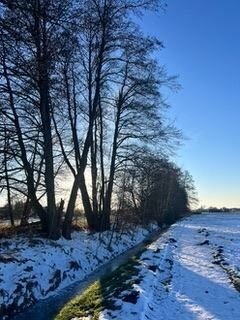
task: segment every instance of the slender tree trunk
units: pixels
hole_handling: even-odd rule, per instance
[[[80,176],[78,176],[78,184],[80,188],[81,192],[82,200],[86,217],[89,229],[91,230],[98,231],[98,218],[95,213],[96,212],[93,212],[87,189],[84,175],[82,172]]]
[[[7,193],[8,205],[8,209],[11,225],[12,226],[16,225],[15,224],[14,222],[13,211],[11,199],[11,191],[8,178],[6,178],[7,188]]]
[[[110,229],[110,222],[111,208],[111,204],[113,188],[115,172],[115,167],[117,151],[117,143],[119,130],[120,114],[120,106],[119,104],[117,111],[116,119],[114,136],[113,140],[112,151],[111,162],[110,167],[109,180],[106,192],[104,204],[104,208],[102,226],[103,230],[107,230]]]
[[[96,122],[95,120],[94,133],[94,138],[92,133],[91,153],[91,167],[92,185],[92,208],[94,215],[98,216],[98,210],[97,191],[97,131]]]
[[[82,197],[82,201],[86,218],[87,220],[88,226],[90,230],[98,230],[98,227],[97,218],[94,214],[92,210],[91,204],[86,186],[84,174],[83,172],[79,171],[79,172],[75,178],[73,184],[71,191],[70,197],[68,202],[68,206],[66,211],[65,218],[63,224],[62,235],[67,239],[71,239],[71,229],[75,206],[76,199],[79,188],[80,188]]]
[[[56,209],[55,195],[54,174],[53,151],[52,141],[51,120],[51,113],[49,99],[49,73],[48,75],[49,67],[49,58],[47,46],[46,23],[46,13],[43,9],[43,13],[42,26],[40,22],[39,13],[42,9],[39,0],[35,1],[36,5],[35,10],[35,38],[37,53],[37,65],[39,76],[38,80],[40,100],[40,110],[41,116],[44,145],[45,173],[45,179],[47,199],[48,224],[49,226],[49,238],[54,239],[58,239],[60,236],[60,230],[58,213]]]
[[[37,199],[35,190],[34,181],[33,170],[27,158],[27,155],[24,143],[18,115],[16,111],[14,101],[14,97],[9,77],[8,72],[7,66],[5,62],[5,55],[3,61],[4,76],[6,80],[7,89],[8,89],[10,107],[13,114],[13,120],[17,135],[18,139],[18,143],[20,148],[21,153],[21,157],[26,174],[27,183],[28,191],[28,195],[31,199],[32,207],[39,217],[41,222],[43,231],[48,232],[48,226],[46,213],[45,211]]]
[[[105,182],[104,163],[104,159],[103,140],[103,123],[102,108],[101,103],[100,101],[99,107],[99,111],[100,129],[100,139],[99,144],[100,144],[99,148],[100,158],[101,178],[101,189],[100,193],[99,210],[100,216],[102,216],[103,212],[104,201],[105,187]]]
[[[71,238],[72,221],[74,214],[75,204],[79,187],[78,184],[77,179],[75,176],[69,200],[62,228],[62,234],[64,238],[70,240]]]
[[[30,207],[30,203],[29,199],[30,201],[29,197],[27,197],[24,207],[22,214],[21,221],[21,223],[19,224],[23,225],[27,225],[28,223],[29,216],[31,208]]]
[[[48,90],[44,86],[42,82],[43,87],[40,90],[40,107],[43,127],[44,147],[45,169],[45,179],[47,199],[47,206],[49,225],[49,237],[52,239],[58,239],[60,235],[59,224],[58,225],[59,218],[57,214],[55,198],[55,193],[54,178],[55,180],[54,171],[53,156],[52,141],[51,126],[50,113],[48,109]]]
[[[8,173],[7,158],[7,153],[9,144],[8,142],[7,131],[5,126],[4,131],[5,131],[4,134],[4,164],[5,176],[7,191],[8,209],[9,216],[11,224],[11,226],[12,226],[16,225],[14,223],[13,211],[11,199],[11,191],[10,186]]]

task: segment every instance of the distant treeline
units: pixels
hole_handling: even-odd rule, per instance
[[[200,208],[196,210],[192,211],[196,213],[207,212],[213,212],[211,213],[216,212],[240,212],[240,208],[231,208],[221,207],[223,208],[211,207],[207,208],[203,207],[205,208]]]

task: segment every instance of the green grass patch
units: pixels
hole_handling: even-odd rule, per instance
[[[114,305],[114,298],[118,298],[122,291],[131,289],[136,280],[137,279],[133,279],[138,275],[139,271],[138,266],[140,264],[139,257],[144,250],[138,253],[138,255],[133,257],[125,264],[121,266],[110,274],[102,279],[94,283],[86,290],[80,295],[76,297],[66,304],[60,312],[55,318],[55,320],[69,320],[75,317],[84,317],[91,316],[93,320],[98,320],[100,312],[105,309],[112,310],[116,310],[118,307]]]

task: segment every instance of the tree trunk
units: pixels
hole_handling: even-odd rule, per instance
[[[9,181],[8,170],[7,162],[7,158],[8,144],[9,146],[7,134],[6,127],[4,129],[5,133],[4,131],[4,163],[5,177],[7,189],[8,208],[9,215],[11,226],[14,226],[14,222],[13,211],[11,199],[11,193]]]
[[[102,230],[109,230],[110,228],[111,203],[112,197],[113,187],[115,172],[115,166],[117,151],[117,143],[119,130],[120,114],[120,102],[117,109],[116,121],[115,126],[112,151],[111,162],[110,167],[109,180],[106,192],[104,204],[104,211],[103,213],[101,227],[102,225]]]
[[[27,225],[28,223],[29,216],[31,208],[30,210],[30,208],[29,197],[27,197],[24,207],[23,212],[22,211],[21,223],[19,224],[23,225]]]
[[[103,121],[102,110],[101,101],[99,104],[99,111],[100,129],[100,139],[99,143],[100,143],[99,149],[100,157],[101,178],[101,188],[100,193],[99,210],[100,216],[102,216],[103,212],[104,201],[105,187],[105,181],[104,164],[104,160],[103,141]]]
[[[54,173],[53,153],[51,123],[51,113],[49,101],[49,64],[50,64],[47,46],[46,23],[46,13],[41,6],[39,1],[36,1],[35,14],[35,41],[37,52],[37,65],[39,77],[38,81],[40,100],[40,111],[42,124],[43,140],[44,151],[45,167],[45,178],[47,201],[48,222],[49,228],[48,236],[52,239],[58,239],[60,235],[59,217],[56,208],[55,196]],[[39,13],[42,9],[43,13],[42,23],[40,22]]]
[[[62,228],[62,234],[65,239],[70,240],[71,240],[72,218],[73,219],[74,214],[75,204],[79,187],[78,186],[77,178],[75,177],[71,191],[70,197],[68,203],[68,204],[65,216]]]
[[[91,152],[91,167],[92,185],[92,208],[94,215],[98,216],[98,210],[97,191],[97,139],[97,131],[96,122],[95,120],[94,134],[94,138],[92,133]]]
[[[79,172],[75,178],[73,184],[69,201],[63,224],[62,235],[67,239],[71,239],[71,231],[72,221],[74,214],[75,203],[76,201],[78,189],[80,189],[82,198],[82,201],[89,229],[94,231],[98,230],[98,223],[97,218],[93,212],[87,190],[84,175],[82,171],[79,171]]]
[[[37,199],[34,185],[34,181],[33,170],[27,158],[27,155],[24,143],[18,115],[15,108],[14,99],[13,93],[9,77],[8,72],[7,66],[5,62],[5,54],[3,60],[3,73],[6,80],[7,89],[8,89],[10,107],[12,111],[13,115],[13,120],[17,135],[18,139],[18,143],[20,148],[21,154],[21,158],[26,174],[28,192],[28,196],[30,197],[33,209],[39,217],[41,222],[43,231],[48,233],[48,226],[46,213],[45,211]]]

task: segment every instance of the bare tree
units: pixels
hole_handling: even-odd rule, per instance
[[[69,12],[70,1],[58,1],[52,2],[45,0],[33,0],[28,2],[20,1],[14,3],[11,1],[1,1],[1,18],[0,22],[1,30],[2,75],[5,81],[4,88],[9,97],[9,106],[12,113],[11,119],[15,126],[21,151],[21,156],[27,178],[28,186],[28,193],[31,200],[31,205],[38,214],[49,237],[55,239],[60,236],[59,221],[58,212],[56,208],[55,191],[55,177],[54,158],[51,114],[52,110],[50,99],[53,82],[54,72],[59,53],[62,49],[58,43],[58,39],[62,34],[68,20],[65,21]],[[42,207],[36,196],[34,173],[29,161],[23,130],[23,123],[28,117],[28,108],[32,109],[39,119],[39,125],[38,129],[41,133],[41,147],[43,151],[45,186],[46,190],[47,212]],[[1,111],[6,115],[5,106]]]
[[[166,104],[162,96],[162,86],[176,88],[176,78],[168,76],[164,67],[159,66],[153,57],[154,53],[162,48],[162,43],[156,39],[144,35],[135,22],[134,15],[141,15],[144,10],[157,10],[165,4],[160,0],[83,0],[78,2],[70,0],[52,1],[47,0],[15,1],[0,1],[0,128],[5,131],[0,132],[0,143],[4,144],[1,156],[2,166],[0,187],[7,191],[11,211],[11,194],[14,190],[24,195],[25,203],[22,220],[25,224],[31,208],[39,217],[44,230],[51,239],[58,239],[62,233],[65,238],[71,239],[71,229],[77,197],[79,190],[89,229],[99,231],[111,228],[111,215],[115,208],[113,203],[121,181],[123,193],[117,208],[133,207],[135,214],[142,214],[142,222],[150,213],[151,197],[155,197],[155,190],[162,190],[164,196],[154,202],[156,214],[169,210],[170,204],[175,201],[173,190],[177,189],[179,178],[177,171],[170,166],[169,183],[159,168],[161,162],[157,158],[155,170],[159,176],[163,177],[160,184],[156,184],[148,162],[141,151],[147,148],[165,154],[181,136],[180,132],[165,120]],[[66,201],[66,213],[62,224],[63,199],[57,208],[58,191],[57,178],[63,173],[72,176],[73,182],[68,201]],[[136,161],[141,154],[144,159]]]

